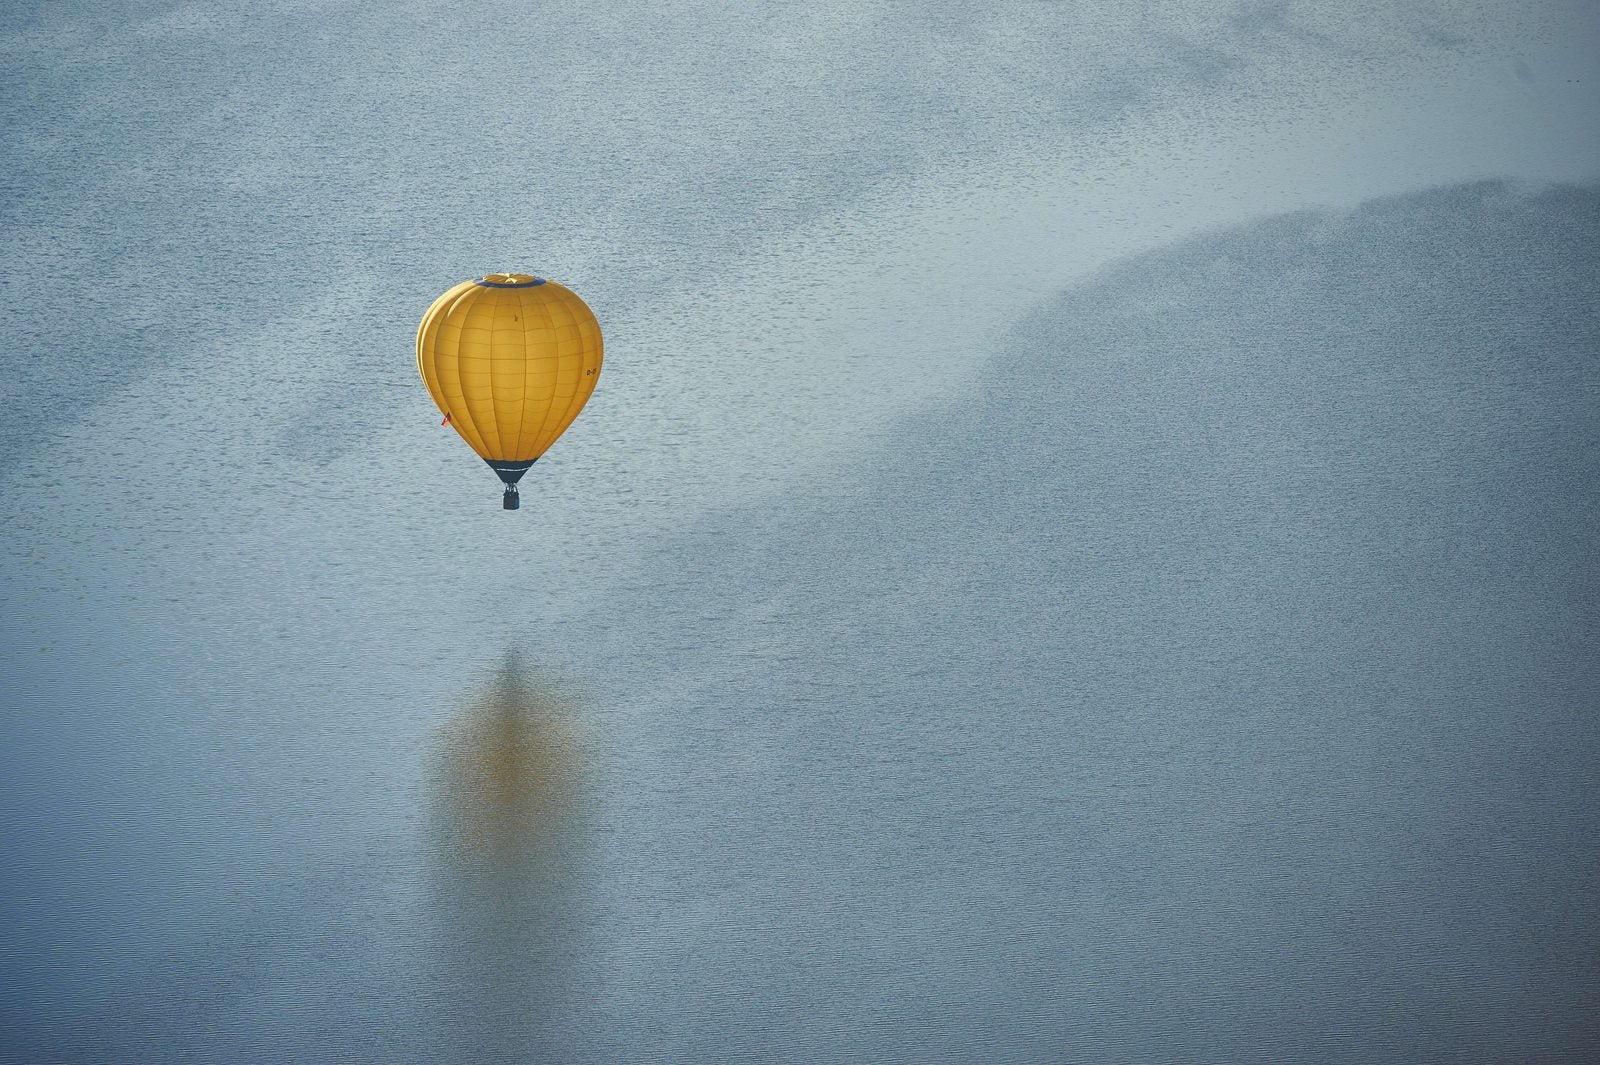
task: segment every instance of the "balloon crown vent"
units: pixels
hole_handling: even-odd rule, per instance
[[[546,284],[546,280],[529,274],[515,273],[493,273],[476,280],[476,284],[484,287],[511,288],[535,286]]]

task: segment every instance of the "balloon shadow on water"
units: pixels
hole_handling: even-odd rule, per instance
[[[432,883],[439,916],[441,977],[448,990],[437,1034],[447,1045],[442,1058],[477,1061],[542,1060],[560,1049],[565,1020],[572,1014],[585,892],[587,776],[582,726],[584,700],[572,684],[526,665],[514,650],[505,655],[491,683],[438,732],[431,755],[428,804]]]

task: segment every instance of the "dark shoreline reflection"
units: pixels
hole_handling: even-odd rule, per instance
[[[428,813],[431,868],[439,941],[436,957],[449,988],[438,1028],[444,1044],[468,1055],[462,1060],[537,1060],[559,1044],[563,1005],[570,1000],[582,905],[587,783],[581,728],[582,700],[572,684],[527,665],[514,649],[505,654],[491,682],[468,702],[436,735],[430,757]]]

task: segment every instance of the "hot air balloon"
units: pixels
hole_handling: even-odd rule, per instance
[[[498,273],[459,283],[435,300],[421,320],[417,336],[418,370],[445,420],[505,482],[504,509],[519,508],[518,480],[573,422],[595,388],[602,362],[602,336],[594,314],[576,294],[556,282],[521,273]]]

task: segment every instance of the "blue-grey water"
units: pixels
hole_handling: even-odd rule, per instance
[[[0,16],[0,814],[0,1062],[1581,1062],[1600,1044],[1600,543],[1600,71],[1600,18],[1589,4],[904,4],[474,5],[272,2],[253,5],[56,3]],[[607,330],[607,365],[591,406],[524,483],[524,510],[501,512],[496,479],[439,420],[415,375],[412,333],[429,300],[458,280],[502,268],[545,272],[584,295]]]

